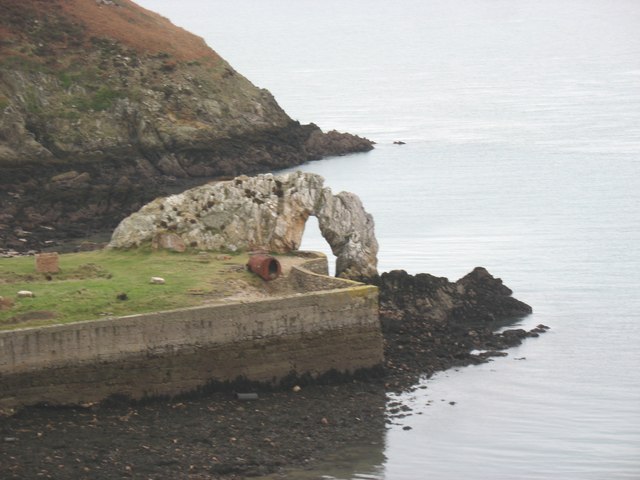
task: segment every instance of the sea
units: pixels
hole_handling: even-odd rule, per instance
[[[313,471],[291,472],[287,478],[404,480],[413,479],[544,479],[581,480],[640,479],[640,2],[633,0],[411,0],[137,0],[202,38],[253,83],[272,92],[291,118],[368,137],[377,143],[372,152],[309,162],[298,169],[321,174],[334,193],[344,190],[356,193],[373,216],[379,245],[379,271],[403,269],[413,274],[425,272],[455,280],[482,265],[514,291],[514,296],[532,305],[534,313],[517,324],[526,329],[545,323],[551,330],[490,363],[443,372],[421,382],[413,392],[389,396],[389,403],[399,401],[412,408],[412,414],[389,425],[381,439],[338,451]],[[311,219],[304,236],[303,248],[331,252]]]

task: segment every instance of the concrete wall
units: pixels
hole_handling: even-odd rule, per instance
[[[305,291],[313,291],[335,289],[351,288],[361,285],[357,282],[345,279],[315,273],[307,268],[307,263],[304,267],[298,266],[293,266],[289,274],[289,282],[297,289]]]
[[[329,265],[328,261],[327,256],[320,252],[310,251],[306,251],[302,252],[298,252],[298,256],[306,259],[302,265],[302,268],[307,271],[310,272],[328,277],[328,281],[333,279],[336,277],[329,277]]]
[[[351,280],[329,276],[329,268],[327,256],[320,252],[308,251],[298,252],[298,256],[307,259],[299,265],[293,265],[288,276],[288,283],[296,289],[303,292],[349,288],[361,285],[360,283]]]
[[[379,325],[377,288],[340,280],[342,288],[302,293],[252,302],[200,307],[47,327],[0,332],[0,409],[37,403],[68,404],[99,401],[113,394],[122,394],[137,398],[160,395],[171,395],[196,389],[210,381],[234,380],[240,376],[259,381],[273,382],[293,372],[320,374],[332,369],[348,371],[375,366],[383,360],[382,339]],[[305,272],[296,272],[297,277],[304,277]]]

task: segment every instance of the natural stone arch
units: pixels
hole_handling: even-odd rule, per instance
[[[336,259],[336,275],[348,278],[354,278],[369,277],[377,275],[377,259],[378,245],[374,232],[374,224],[373,217],[366,212],[358,196],[349,192],[341,192],[335,196],[327,195],[316,214],[321,234],[329,244]]]
[[[322,236],[327,240],[336,258],[336,275],[347,278],[365,278],[377,275],[377,258],[378,246],[374,232],[374,222],[372,216],[366,212],[359,198],[354,193],[342,192],[334,196],[330,189],[323,186],[325,180],[317,174],[297,172],[276,176],[268,174],[251,177],[241,176],[232,180],[193,188],[180,194],[154,200],[122,221],[114,232],[109,246],[113,248],[132,248],[151,241],[158,233],[171,232],[181,237],[186,245],[205,250],[250,250],[261,249],[281,253],[297,250],[301,243],[305,225],[309,216],[317,216]]]

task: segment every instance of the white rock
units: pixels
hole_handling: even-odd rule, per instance
[[[334,195],[329,188],[323,187],[324,179],[318,174],[296,172],[277,176],[266,174],[253,177],[241,176],[232,180],[200,186],[172,196],[156,199],[122,221],[114,231],[109,248],[131,248],[150,242],[160,232],[170,231],[180,236],[185,244],[203,250],[263,250],[284,253],[299,249],[307,218],[312,215],[317,217],[321,232],[337,257],[336,274],[348,278],[368,277],[377,274],[377,258],[378,246],[374,233],[374,220],[364,209],[360,200],[355,194],[344,192]]]
[[[156,284],[163,285],[166,283],[164,278],[160,277],[151,277],[150,283],[152,284]]]
[[[26,290],[22,290],[17,292],[17,297],[20,298],[31,298],[35,297],[35,294],[31,291]]]

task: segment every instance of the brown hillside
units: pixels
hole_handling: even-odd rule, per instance
[[[177,60],[219,60],[218,55],[200,38],[174,25],[167,19],[141,7],[129,0],[20,0],[0,0],[0,46],[5,54],[22,54],[26,52],[10,48],[26,37],[40,38],[40,48],[65,48],[85,43],[93,37],[113,39],[141,53],[167,53]]]

